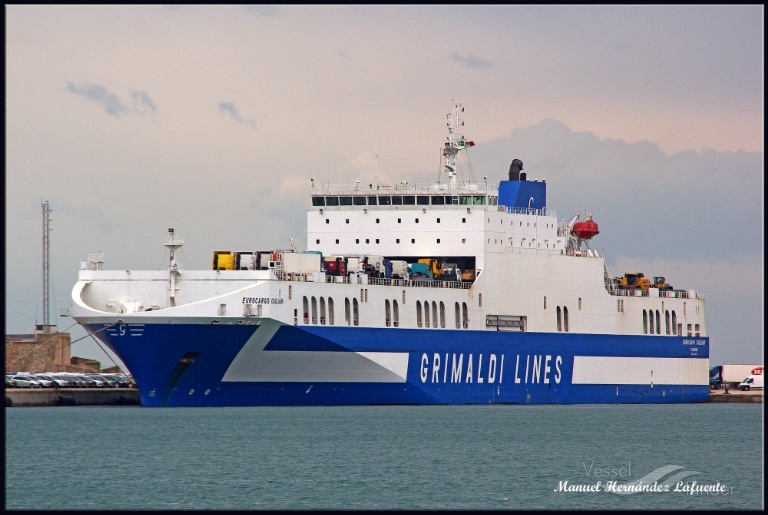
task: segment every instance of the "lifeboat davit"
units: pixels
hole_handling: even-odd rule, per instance
[[[590,239],[599,233],[598,224],[592,220],[592,213],[583,221],[574,223],[571,233],[577,237],[581,239],[586,240]]]

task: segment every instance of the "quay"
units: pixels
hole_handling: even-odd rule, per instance
[[[134,388],[103,388],[93,389],[71,388],[49,388],[41,389],[12,388],[5,389],[6,407],[79,406],[141,406],[139,391]]]
[[[743,391],[735,389],[729,389],[727,393],[723,390],[714,390],[710,392],[707,402],[712,403],[763,403],[763,394],[762,390],[758,391]]]
[[[93,389],[71,388],[33,389],[12,388],[5,390],[6,402],[6,407],[78,406],[140,406],[141,402],[138,390],[131,388],[115,388]],[[706,402],[711,403],[763,403],[763,391],[751,391],[729,390],[727,394],[722,390],[711,391]]]

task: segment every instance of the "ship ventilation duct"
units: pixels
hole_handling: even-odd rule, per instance
[[[523,162],[518,159],[514,159],[511,164],[509,170],[509,181],[517,181],[521,180],[521,175],[520,173],[523,168]],[[524,174],[522,179],[524,181]]]

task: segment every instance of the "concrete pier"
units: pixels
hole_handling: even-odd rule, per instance
[[[762,390],[754,391],[756,390],[745,391],[729,389],[727,394],[724,389],[710,391],[710,392],[707,402],[714,403],[763,403],[763,394]]]
[[[14,388],[5,390],[6,407],[69,406],[140,406],[140,398],[138,389],[122,388],[98,388],[94,389],[72,388],[50,388],[28,389]]]

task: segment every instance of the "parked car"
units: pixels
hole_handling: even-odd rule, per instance
[[[57,384],[59,387],[66,388],[70,388],[75,386],[69,377],[59,374],[48,374]]]
[[[78,388],[84,388],[88,386],[88,384],[86,381],[76,374],[68,373],[63,373],[59,376],[63,377],[71,383],[71,387]]]
[[[40,388],[41,384],[29,375],[14,375],[11,379],[14,384],[14,387],[19,388]]]
[[[36,378],[40,378],[51,381],[53,384],[50,386],[55,387],[67,387],[71,384],[67,380],[56,376],[52,374],[36,374]]]
[[[88,387],[94,387],[103,388],[107,386],[105,382],[99,378],[94,376],[85,375],[81,377],[88,383]]]
[[[121,374],[111,374],[111,378],[112,376],[118,383],[119,387],[124,388],[131,388],[131,383],[130,379],[126,376]]]
[[[95,374],[90,377],[93,377],[103,382],[106,387],[108,387],[112,388],[117,387],[117,381],[107,375],[103,374]]]
[[[44,374],[32,374],[31,376],[32,378],[40,383],[41,387],[48,388],[54,387],[54,383],[52,379],[47,378]]]

